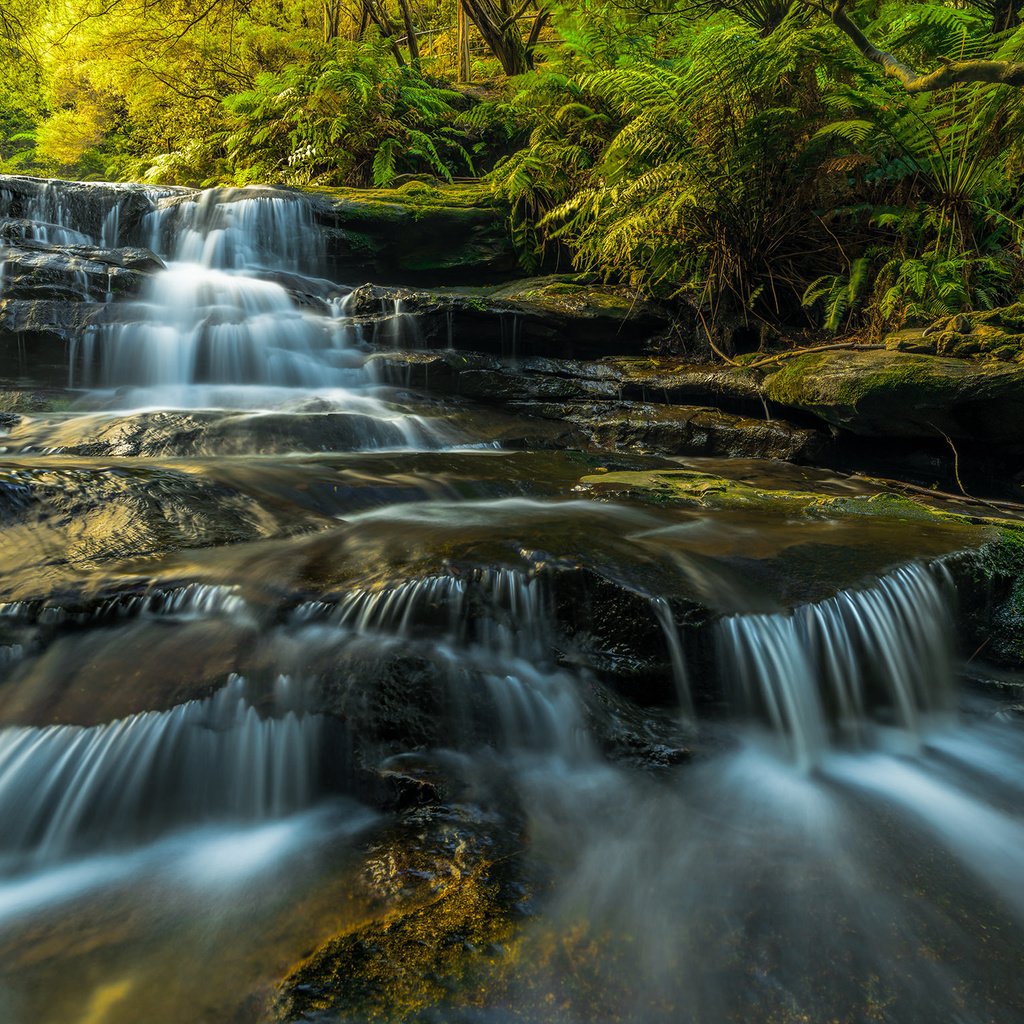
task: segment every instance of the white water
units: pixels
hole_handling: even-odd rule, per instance
[[[890,1024],[1017,1024],[1024,1018],[1018,986],[1024,899],[1024,740],[1014,724],[954,719],[953,618],[941,569],[913,566],[787,614],[730,615],[715,625],[712,664],[697,661],[665,598],[650,598],[686,718],[699,718],[700,671],[717,674],[733,697],[731,716],[693,762],[656,781],[608,761],[595,741],[591,702],[599,682],[555,629],[556,609],[542,582],[525,571],[454,566],[308,602],[276,620],[246,603],[238,587],[200,585],[114,601],[93,616],[21,605],[0,609],[5,625],[94,630],[119,617],[151,616],[169,630],[197,622],[245,624],[266,662],[260,687],[235,679],[213,698],[96,725],[0,729],[0,925],[91,911],[112,896],[111,918],[147,916],[174,939],[182,920],[222,951],[246,944],[243,907],[255,889],[271,902],[305,871],[301,851],[330,833],[320,761],[344,763],[350,751],[325,740],[325,720],[306,711],[325,678],[333,688],[335,715],[356,719],[379,694],[401,705],[421,696],[437,729],[435,748],[411,753],[434,758],[462,783],[447,799],[514,808],[529,867],[550,879],[523,934],[524,983],[511,999],[515,1017],[546,1022],[884,1021]],[[311,223],[301,202],[263,195],[227,202],[211,193],[194,202],[160,196],[141,238],[128,238],[120,204],[102,222],[103,244],[147,240],[170,261],[122,323],[85,336],[74,353],[75,385],[111,391],[128,407],[238,405],[261,409],[312,393],[398,429],[383,444],[423,443],[414,421],[370,390],[342,291],[311,311],[261,271],[313,272]],[[601,531],[619,530],[624,548],[655,525],[646,512],[578,502],[432,500],[347,518],[363,541],[349,551],[367,570],[433,549],[423,536],[502,535],[509,561],[545,562],[531,524],[574,525],[567,551]],[[111,1009],[104,985],[135,985],[140,971],[127,953],[131,969],[71,995],[81,1020],[135,1021],[140,1011]],[[35,237],[64,244],[84,238],[52,189],[37,201]],[[37,1024],[36,996],[0,987],[0,1019]],[[411,324],[397,306],[379,339],[393,341]],[[68,967],[90,956],[86,928],[64,954]],[[202,985],[168,1011],[193,1020]],[[368,686],[403,657],[392,692]],[[366,824],[367,812],[345,804],[342,820]],[[178,961],[161,957],[161,993]],[[5,664],[26,654],[13,642],[0,650]],[[302,941],[281,969],[316,946]]]
[[[137,844],[186,823],[268,820],[303,809],[317,797],[321,726],[318,717],[288,712],[279,718],[261,718],[245,698],[245,683],[238,678],[208,701],[195,701],[164,712],[147,712],[96,727],[56,726],[41,728],[11,727],[0,730],[0,818],[6,823],[0,838],[0,875],[59,861],[83,851]]]
[[[915,749],[927,729],[951,714],[953,703],[952,617],[943,589],[942,569],[908,565],[865,589],[843,592],[824,602],[802,606],[791,614],[734,616],[723,619],[719,627],[719,655],[726,681],[752,717],[766,717],[775,735],[785,737],[797,762],[806,768],[816,764],[833,739],[853,745],[875,744],[885,738],[905,748]]]
[[[49,183],[26,204],[26,220],[15,225],[24,236],[48,244],[145,245],[166,260],[167,268],[152,275],[137,300],[117,302],[112,320],[87,327],[70,347],[69,386],[88,389],[97,403],[123,411],[169,408],[226,408],[273,409],[294,404],[301,396],[318,395],[337,411],[354,413],[381,425],[367,430],[368,447],[435,447],[438,443],[430,424],[388,404],[363,368],[365,346],[362,331],[346,313],[347,287],[299,275],[316,272],[323,246],[306,200],[294,196],[240,195],[211,189],[191,199],[159,189],[133,191],[148,194],[152,209],[131,231],[123,222],[123,200],[115,197],[93,235],[84,230],[82,207],[69,203],[59,186]],[[283,285],[267,277],[285,270],[316,296],[311,306],[300,306]],[[413,321],[397,308],[383,328],[397,339]],[[11,209],[14,194],[0,191],[0,218]],[[88,217],[99,219],[90,206]]]

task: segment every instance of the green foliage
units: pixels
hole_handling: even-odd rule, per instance
[[[472,173],[473,165],[465,134],[456,124],[460,94],[427,81],[409,66],[399,66],[381,42],[338,45],[337,53],[311,64],[291,64],[278,73],[259,75],[254,89],[224,98],[230,114],[224,144],[233,166],[245,169],[238,175],[240,181],[281,181],[291,184],[368,184],[388,186],[402,173],[429,173],[450,181],[456,173]]]
[[[0,163],[4,170],[188,184],[279,182],[295,185],[396,185],[409,173],[446,179],[480,174],[509,209],[517,246],[528,269],[565,266],[697,306],[711,336],[738,322],[872,332],[1017,301],[1024,288],[1024,108],[1020,90],[981,84],[913,96],[860,55],[818,4],[758,0],[559,0],[533,54],[535,71],[504,80],[496,55],[474,45],[471,89],[456,85],[455,0],[409,8],[419,39],[418,59],[409,52],[399,0],[375,0],[372,20],[334,0],[215,0],[198,6],[188,0],[9,0],[0,32]],[[861,0],[851,13],[875,43],[922,71],[961,57],[1024,61],[1024,28],[993,33],[991,5],[933,0]]]

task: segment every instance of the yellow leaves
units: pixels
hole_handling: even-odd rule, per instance
[[[91,148],[99,144],[103,140],[106,119],[102,110],[94,104],[87,102],[73,108],[59,111],[42,122],[36,129],[36,148],[43,157],[65,167],[73,165]]]

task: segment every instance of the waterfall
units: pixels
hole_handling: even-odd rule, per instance
[[[168,711],[142,713],[97,727],[7,728],[0,730],[0,868],[4,873],[62,860],[74,853],[137,844],[184,825],[220,821],[256,821],[278,817],[307,807],[318,794],[321,719],[289,711],[280,718],[262,718],[246,699],[244,681],[236,678],[210,699],[190,702]]]
[[[161,201],[147,218],[144,227],[149,248],[174,262],[197,264],[206,268],[246,271],[261,269],[304,271],[315,270],[322,247],[308,202],[299,197],[236,197],[223,190],[214,189],[202,193],[199,198],[182,201],[175,198]]]
[[[90,234],[71,223],[75,215],[64,200],[63,192],[58,182],[49,181],[44,183],[40,191],[25,203],[20,219],[8,222],[8,230],[20,239],[55,245],[91,245],[95,240]],[[0,217],[9,218],[12,207],[16,201],[16,196],[9,190],[0,188]]]
[[[351,373],[341,362],[329,320],[301,313],[281,285],[189,264],[174,264],[153,277],[140,303],[131,309],[139,318],[134,322],[103,325],[86,333],[72,359],[81,366],[84,385],[106,387],[122,385],[178,387],[196,383],[243,384],[272,384],[285,387],[341,386]]]
[[[859,747],[878,738],[881,729],[899,729],[904,739],[916,745],[929,721],[951,709],[953,689],[951,637],[954,631],[941,568],[912,565],[898,569],[865,589],[845,591],[826,601],[799,607],[790,614],[730,616],[719,622],[717,647],[725,682],[749,716],[767,719],[775,733],[785,737],[795,758],[804,766],[814,765],[833,740]]]
[[[300,606],[294,613],[295,622],[324,624],[338,631],[345,664],[356,666],[401,650],[425,660],[439,684],[436,715],[447,718],[447,740],[458,748],[480,742],[512,756],[525,753],[575,760],[592,756],[583,719],[579,675],[556,664],[552,614],[542,582],[512,568],[477,569],[462,576],[429,576],[371,590],[353,590],[334,603],[316,602]],[[357,690],[349,699],[363,699]]]

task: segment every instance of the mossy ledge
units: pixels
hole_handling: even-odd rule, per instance
[[[844,350],[802,354],[784,361],[764,378],[762,386],[765,397],[776,404],[814,414],[833,426],[864,436],[942,440],[943,436],[1020,447],[1024,442],[1024,367],[1002,362],[980,362],[900,352]]]

